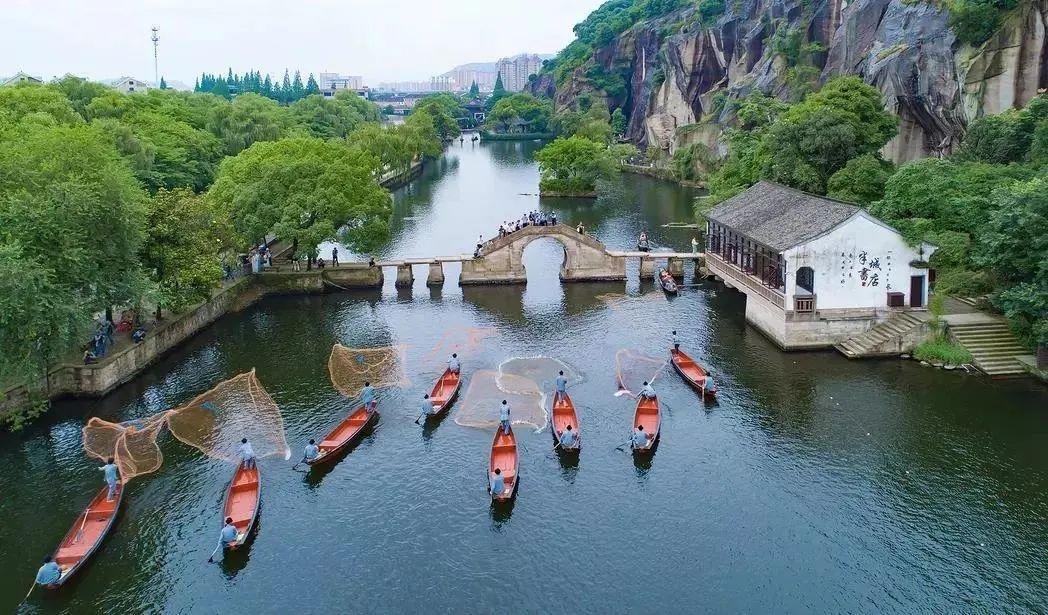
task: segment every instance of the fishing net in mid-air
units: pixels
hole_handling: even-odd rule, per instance
[[[362,349],[346,347],[337,343],[333,346],[328,363],[330,377],[334,388],[347,397],[353,398],[359,395],[366,383],[370,381],[372,388],[393,387],[403,387],[409,384],[404,372],[404,346],[392,346]]]
[[[290,450],[286,440],[283,421],[279,408],[262,386],[252,370],[221,383],[187,403],[166,413],[168,428],[177,439],[200,450],[210,457],[238,462],[237,451],[242,438],[248,439],[257,457],[276,456],[290,457]]]
[[[530,382],[530,386],[537,386],[540,391],[547,394],[554,390],[556,379],[562,370],[569,386],[582,381],[582,376],[580,372],[562,361],[554,358],[538,356],[538,357],[522,357],[508,359],[499,365],[500,381],[500,387],[510,392],[515,392],[514,383],[519,381],[509,379],[508,376],[517,376],[525,379]],[[525,385],[525,392],[532,390]]]
[[[638,394],[645,381],[653,384],[667,364],[667,359],[658,359],[637,351],[623,349],[616,352],[615,358],[617,383],[619,390],[616,394],[629,394],[634,395]]]
[[[482,428],[492,428],[499,423],[501,401],[506,399],[511,408],[511,419],[514,424],[523,423],[539,428],[545,425],[546,414],[543,408],[543,393],[535,382],[527,378],[511,374],[501,374],[497,371],[483,370],[474,373],[471,377],[469,386],[461,401],[456,406],[454,420],[459,425]]]
[[[476,352],[484,339],[493,335],[498,331],[494,328],[462,327],[454,327],[445,331],[438,340],[431,351],[424,357],[423,362],[427,365],[443,363],[453,353],[459,354],[459,358],[463,359]]]
[[[166,413],[162,412],[145,418],[116,423],[93,417],[83,427],[83,445],[86,453],[104,462],[112,457],[118,468],[121,479],[126,482],[138,476],[157,471],[162,464],[163,458],[157,440],[161,430],[165,424]]]

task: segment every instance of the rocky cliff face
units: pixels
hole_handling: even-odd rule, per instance
[[[702,142],[715,152],[724,152],[720,132],[734,121],[726,99],[743,97],[754,90],[788,99],[802,91],[806,83],[823,82],[838,75],[857,74],[882,92],[886,108],[901,116],[899,134],[885,149],[885,157],[899,162],[953,150],[971,119],[1023,105],[1048,85],[1048,0],[1022,0],[993,37],[977,49],[959,43],[948,25],[948,13],[940,4],[911,0],[857,0],[845,6],[843,0],[735,0],[711,26],[701,25],[691,8],[635,25],[608,45],[597,50],[590,61],[609,73],[621,74],[627,85],[625,94],[608,100],[610,107],[621,106],[630,119],[627,137],[642,147],[652,145],[668,152],[694,142]],[[569,106],[583,93],[604,94],[593,87],[582,66],[559,86],[543,75],[533,85],[533,91],[553,96],[558,107]],[[798,57],[796,40],[804,40]]]

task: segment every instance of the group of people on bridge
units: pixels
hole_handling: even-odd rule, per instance
[[[558,222],[557,214],[553,212],[532,211],[515,220],[504,221],[499,227],[496,237],[488,241],[508,236],[529,226],[555,226]],[[480,251],[487,242],[483,238],[483,234],[478,239],[474,257],[478,257]],[[580,223],[579,228],[583,229]],[[585,231],[579,230],[580,233]]]

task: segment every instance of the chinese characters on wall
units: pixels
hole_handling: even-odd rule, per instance
[[[850,278],[858,281],[860,287],[883,287],[891,291],[892,252],[888,251],[883,257],[871,254],[865,250],[861,250],[857,254],[853,252],[849,253],[842,252],[840,256],[840,276],[841,285],[847,285]]]

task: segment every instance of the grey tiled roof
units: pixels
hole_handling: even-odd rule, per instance
[[[807,193],[769,181],[761,181],[744,192],[723,202],[708,213],[706,217],[774,250],[782,251],[812,239],[832,229],[858,212],[860,208],[855,205]]]

